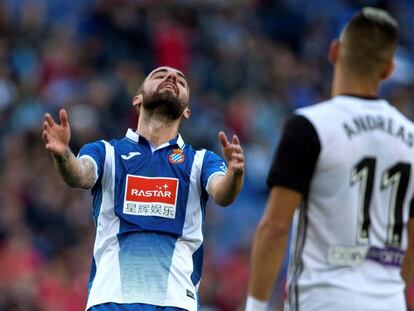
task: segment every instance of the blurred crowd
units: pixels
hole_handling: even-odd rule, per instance
[[[284,119],[296,108],[309,105],[329,97],[331,69],[326,57],[329,44],[356,9],[364,5],[378,6],[388,10],[399,20],[401,27],[401,42],[397,55],[397,69],[391,80],[383,85],[382,94],[410,118],[414,117],[414,2],[410,0],[312,0],[77,0],[1,0],[0,8],[0,310],[15,311],[78,311],[84,308],[94,236],[94,227],[91,215],[91,197],[89,191],[69,188],[61,181],[41,140],[41,123],[46,110],[56,117],[61,106],[67,109],[72,130],[71,147],[75,154],[83,144],[93,140],[123,137],[128,127],[135,128],[137,119],[132,100],[145,75],[157,65],[169,65],[183,70],[188,77],[191,90],[191,118],[183,124],[181,131],[185,141],[195,146],[212,149],[219,153],[218,130],[238,134],[246,154],[246,182],[240,197],[230,208],[223,210],[211,203],[207,211],[205,234],[206,257],[200,293],[201,309],[205,311],[224,311],[241,310],[245,299],[248,275],[250,246],[255,227],[263,211],[267,194],[265,180]],[[273,309],[277,310],[283,295],[283,272],[274,290]],[[409,293],[410,309],[414,311],[414,285]]]

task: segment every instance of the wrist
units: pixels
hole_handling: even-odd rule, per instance
[[[252,296],[249,295],[247,298],[245,311],[263,311],[267,310],[267,301],[258,300]]]
[[[52,154],[55,159],[59,161],[65,160],[69,158],[71,153],[70,149],[69,148],[68,146],[62,153],[54,153]]]

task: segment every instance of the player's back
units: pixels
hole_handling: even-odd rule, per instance
[[[299,224],[292,250],[291,263],[289,271],[289,299],[291,310],[303,305],[305,310],[405,310],[403,292],[404,284],[400,276],[400,268],[407,243],[406,225],[414,189],[413,175],[414,157],[414,125],[384,100],[366,99],[349,96],[337,96],[331,100],[308,108],[301,109],[297,112],[308,119],[315,129],[320,143],[320,152],[306,201],[299,211],[295,222]]]

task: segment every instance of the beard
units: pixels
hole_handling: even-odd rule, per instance
[[[160,92],[157,90],[154,94],[150,95],[146,94],[146,92],[142,91],[143,99],[143,106],[145,111],[149,117],[154,117],[163,118],[168,121],[172,121],[176,120],[180,118],[186,106],[178,98],[168,91]]]

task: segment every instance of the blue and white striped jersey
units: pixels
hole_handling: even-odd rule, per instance
[[[96,169],[96,182],[92,189],[93,199],[93,216],[96,226],[96,233],[87,305],[86,310],[92,306],[109,302],[122,303],[141,303],[182,308],[188,310],[197,310],[198,304],[197,291],[201,277],[203,257],[203,227],[209,182],[214,175],[224,175],[227,168],[225,162],[213,152],[204,150],[195,150],[184,142],[180,136],[160,146],[154,150],[146,139],[129,129],[125,138],[108,142],[102,140],[88,144],[81,148],[78,157],[86,157],[92,160]]]

